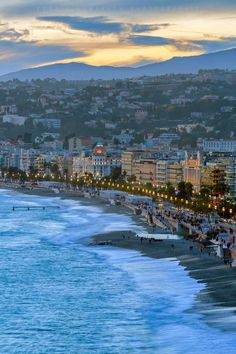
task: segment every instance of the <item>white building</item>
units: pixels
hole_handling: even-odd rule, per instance
[[[95,178],[100,178],[105,177],[110,175],[112,167],[121,166],[121,160],[116,158],[114,159],[108,157],[105,149],[102,144],[99,144],[94,148],[92,153],[86,155],[84,151],[77,157],[73,157],[73,164],[72,169],[73,175],[82,176],[90,172]]]
[[[25,121],[29,118],[21,116],[17,115],[13,114],[15,115],[8,115],[8,114],[3,116],[3,123],[9,123],[15,125],[21,126],[25,124]]]
[[[35,150],[31,149],[28,150],[24,149],[20,149],[19,160],[19,166],[20,170],[27,172],[30,170],[30,166],[34,165],[33,164],[34,159],[35,155]]]
[[[236,152],[236,140],[204,140],[202,144],[203,151],[206,152]]]
[[[61,127],[61,119],[57,118],[36,118],[32,120],[34,121],[33,122],[34,126],[37,126],[38,124],[42,124],[45,128],[50,129],[60,129]]]

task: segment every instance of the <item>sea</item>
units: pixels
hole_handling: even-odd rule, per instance
[[[110,354],[209,354],[236,353],[236,332],[229,326],[234,316],[223,309],[223,321],[229,325],[227,329],[208,324],[206,312],[197,311],[198,293],[204,290],[205,285],[190,277],[187,272],[174,258],[158,260],[146,257],[135,251],[114,248],[107,246],[88,246],[88,239],[93,235],[119,230],[141,231],[141,227],[128,215],[107,212],[102,207],[90,205],[78,201],[21,194],[15,191],[0,190],[0,353],[21,353]],[[54,206],[43,210],[11,209],[14,206]],[[214,313],[214,308],[209,308],[209,313]]]

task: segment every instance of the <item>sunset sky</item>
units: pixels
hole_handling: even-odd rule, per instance
[[[185,56],[217,51],[236,47],[236,0],[230,0],[180,0],[92,0],[88,1],[82,0],[67,1],[57,0],[31,0],[1,0],[0,7],[0,64],[0,74],[18,70],[23,68],[59,62],[68,62],[75,61],[95,65],[128,65],[137,66],[147,63],[166,60],[174,56]]]

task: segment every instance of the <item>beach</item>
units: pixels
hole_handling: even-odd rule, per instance
[[[105,247],[113,247],[138,251],[144,256],[156,259],[168,259],[170,258],[177,259],[180,265],[184,267],[189,276],[195,279],[200,283],[205,284],[204,289],[199,292],[197,296],[202,304],[202,309],[204,309],[204,305],[211,305],[215,307],[226,307],[235,311],[236,303],[235,295],[236,291],[236,267],[232,268],[228,265],[223,264],[223,260],[212,254],[208,254],[208,249],[206,248],[201,252],[199,243],[182,238],[159,241],[148,243],[150,241],[143,239],[142,243],[140,239],[136,237],[135,233],[130,231],[129,229],[120,231],[118,226],[117,231],[102,233],[84,241],[87,245],[96,244],[92,247],[104,247],[99,245],[105,241],[110,241],[111,245]],[[78,200],[84,205],[102,208],[103,212],[130,216],[135,224],[142,228],[146,233],[152,233],[153,229],[145,222],[144,218],[133,214],[131,210],[121,206],[116,206],[110,205],[107,201],[96,198],[87,199],[76,195],[72,192],[67,192],[56,194],[52,191],[48,190],[27,190],[24,189],[16,191],[30,195],[37,195],[47,197],[54,197],[64,199]],[[163,230],[156,228],[155,233],[163,234]]]
[[[234,347],[236,328],[236,318],[234,308],[235,285],[232,280],[235,275],[235,268],[224,265],[222,260],[199,250],[197,244],[182,238],[154,242],[136,237],[136,234],[159,234],[163,238],[176,236],[148,226],[144,216],[134,215],[131,209],[112,205],[107,201],[96,198],[83,198],[72,193],[55,193],[51,191],[11,189],[1,188],[0,193],[0,254],[1,258],[0,301],[0,317],[2,345],[1,352],[13,353],[18,352],[32,352],[40,354],[42,346],[45,352],[78,353],[89,354],[93,352],[100,354],[111,354],[124,353],[151,354],[155,353],[198,354],[204,352],[210,354],[235,353]],[[20,207],[13,210],[13,205]]]
[[[95,243],[108,240],[112,241],[112,247],[117,247],[135,250],[140,252],[145,256],[159,259],[176,258],[189,274],[199,282],[205,284],[207,287],[198,294],[198,298],[204,302],[210,303],[214,306],[236,307],[236,301],[235,297],[236,289],[236,269],[223,264],[222,260],[213,255],[209,255],[206,250],[202,252],[200,250],[198,244],[184,239],[174,240],[152,241],[151,245],[149,241],[144,239],[142,242],[134,234],[127,231],[128,232],[116,232],[105,235],[99,235],[94,238]],[[192,250],[189,249],[193,246]]]

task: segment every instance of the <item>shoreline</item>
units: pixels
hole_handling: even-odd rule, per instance
[[[107,240],[111,241],[111,247],[116,247],[126,249],[135,250],[139,252],[144,256],[150,257],[156,259],[177,259],[182,267],[183,266],[188,275],[193,278],[198,282],[204,284],[205,288],[197,295],[197,299],[204,304],[215,306],[231,308],[236,307],[236,301],[235,297],[236,289],[236,268],[231,268],[223,264],[219,258],[206,252],[201,252],[198,248],[197,243],[186,240],[184,238],[177,240],[152,241],[151,244],[145,238],[142,242],[135,235],[128,232],[114,232],[107,235],[99,235],[92,237],[96,245]],[[194,247],[190,250],[190,246]],[[126,234],[124,239],[123,234]]]
[[[111,241],[111,247],[116,247],[126,249],[135,250],[139,252],[144,256],[156,259],[174,258],[178,260],[180,265],[183,266],[188,275],[193,278],[198,282],[204,284],[205,288],[197,295],[197,299],[203,304],[207,305],[231,308],[236,306],[236,301],[235,297],[236,291],[236,268],[231,268],[223,264],[223,260],[213,255],[209,255],[206,251],[202,253],[198,247],[198,243],[182,238],[176,240],[172,239],[148,243],[150,242],[144,238],[141,244],[141,240],[135,236],[136,235],[128,230],[126,231],[117,231],[93,236],[88,239],[87,245],[91,247],[91,242],[94,242],[94,246],[99,247],[99,243],[109,240]],[[57,194],[50,190],[29,190],[13,188],[9,186],[0,185],[0,189],[10,190],[29,195],[33,195],[45,197],[67,199],[75,200],[79,201],[85,205],[91,205],[104,208],[104,212],[121,214],[125,214],[132,218],[136,225],[143,227],[146,231],[151,233],[152,227],[147,224],[142,217],[135,215],[128,209],[123,206],[116,206],[108,205],[108,202],[99,198],[84,198],[71,192],[64,192]],[[162,234],[163,230],[157,228],[155,232]]]

